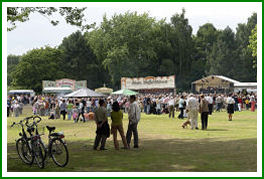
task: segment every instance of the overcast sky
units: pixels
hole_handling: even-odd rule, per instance
[[[181,13],[182,8],[185,8],[186,12],[186,16],[189,20],[189,24],[193,27],[193,34],[195,34],[200,26],[208,22],[213,24],[218,29],[223,29],[228,26],[235,31],[238,23],[247,23],[247,18],[251,16],[253,12],[262,13],[257,11],[259,6],[261,6],[261,3],[224,3],[198,3],[188,2],[180,3],[174,2],[176,3],[83,3],[83,6],[88,7],[85,13],[89,23],[97,22],[95,23],[99,26],[103,16],[105,14],[109,17],[116,13],[123,13],[127,11],[135,12],[136,11],[140,13],[147,12],[153,17],[159,20],[165,17],[169,23],[169,21],[171,16],[176,13]],[[21,55],[34,48],[39,48],[48,45],[53,47],[59,45],[63,38],[78,30],[78,28],[69,25],[60,17],[55,16],[55,18],[60,20],[60,24],[57,26],[53,26],[49,23],[48,19],[38,14],[34,14],[30,16],[30,20],[23,23],[19,23],[16,29],[7,33],[7,42],[8,40],[7,48],[8,54]]]

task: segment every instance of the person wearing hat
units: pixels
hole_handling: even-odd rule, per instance
[[[205,99],[203,94],[200,96],[200,98],[201,96],[200,101],[199,111],[201,114],[202,130],[206,130],[208,125],[208,113],[209,115],[208,101]]]

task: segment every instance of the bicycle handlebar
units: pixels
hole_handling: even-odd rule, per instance
[[[36,115],[35,116],[31,116],[26,118],[27,120],[25,124],[27,127],[31,127],[35,125],[36,127],[38,123],[42,121],[40,120],[42,120],[40,116]],[[33,124],[29,126],[28,123],[29,119],[33,119]],[[35,122],[35,119],[38,118],[39,120]]]
[[[40,120],[42,120],[40,116],[34,115],[33,116],[27,117],[22,120],[18,123],[14,122],[13,123],[11,126],[12,127],[15,125],[19,125],[23,126],[22,122],[23,123],[25,121],[26,121],[25,125],[28,127],[32,127],[34,125],[38,125],[36,124],[42,121]],[[33,119],[33,124],[30,126],[28,125],[29,121],[29,119]],[[35,122],[36,117],[38,120],[39,118],[39,120]]]
[[[37,121],[37,123],[41,122],[42,118],[39,116],[34,116],[33,120],[36,118],[40,119]]]
[[[19,123],[13,122],[14,123],[10,126],[13,127],[15,125],[19,125],[23,126],[22,122],[24,121],[22,119]]]
[[[10,126],[12,127],[17,123],[13,122],[14,123]]]

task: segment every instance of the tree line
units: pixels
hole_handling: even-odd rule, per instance
[[[121,77],[135,77],[175,75],[176,79],[176,88],[182,90],[189,90],[191,82],[210,74],[223,75],[241,81],[256,81],[256,37],[257,14],[253,13],[251,17],[248,18],[247,23],[239,23],[235,32],[228,26],[224,30],[216,29],[213,24],[207,23],[199,27],[197,34],[193,35],[191,26],[188,20],[185,16],[184,8],[181,13],[177,13],[171,17],[169,23],[164,19],[160,20],[150,17],[148,13],[140,14],[136,12],[127,12],[123,14],[116,14],[110,18],[104,17],[100,26],[85,32],[77,31],[64,38],[60,45],[54,48],[47,46],[37,49],[31,50],[21,56],[9,55],[7,58],[7,79],[9,87],[25,88],[32,89],[38,92],[42,92],[42,80],[54,80],[62,78],[69,78],[77,80],[87,80],[87,86],[92,89],[103,86],[103,84],[116,90],[120,88],[120,81]]]

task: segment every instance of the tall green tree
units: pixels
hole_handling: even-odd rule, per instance
[[[195,45],[194,54],[194,58],[192,66],[192,75],[197,77],[196,78],[198,79],[205,75],[209,73],[210,67],[209,58],[208,60],[209,55],[212,51],[213,46],[214,44],[217,40],[219,33],[215,27],[211,23],[207,23],[201,26],[200,26],[197,32],[196,36],[193,37]]]
[[[249,17],[247,23],[245,24],[238,24],[236,35],[236,42],[238,46],[237,49],[238,58],[237,69],[238,74],[237,77],[238,78],[242,81],[256,81],[257,73],[257,69],[253,68],[254,64],[254,61],[256,61],[256,57],[252,57],[252,53],[250,49],[248,48],[249,42],[249,38],[253,29],[254,29],[257,23],[257,14],[253,13],[251,17]]]
[[[231,28],[227,27],[221,32],[220,33],[217,39],[217,41],[213,46],[212,51],[209,56],[209,60],[210,66],[209,74],[222,75],[235,78],[233,77],[235,76],[236,60],[237,56],[236,51],[237,48],[235,40],[235,35]]]
[[[189,70],[191,66],[193,58],[192,56],[193,54],[194,45],[192,37],[192,28],[189,24],[188,20],[185,16],[185,10],[183,9],[181,14],[176,13],[176,14],[171,17],[170,29],[169,34],[169,39],[172,49],[173,49],[171,58],[174,63],[174,74],[176,77],[176,84],[177,88],[180,88],[185,89],[189,88],[191,78],[188,79],[190,71]]]
[[[64,74],[61,68],[62,62],[62,51],[55,48],[48,47],[44,47],[46,48],[35,49],[28,52],[21,57],[21,60],[12,74],[13,79],[12,84],[14,86],[19,86],[28,89],[32,89],[36,91],[37,92],[41,92],[42,90],[42,80],[55,80],[63,77],[65,75]]]
[[[21,56],[15,55],[8,55],[7,58],[7,85],[10,86],[12,81],[13,81],[12,74],[15,70],[17,66],[20,61]]]
[[[254,29],[253,29],[249,38],[249,43],[248,48],[252,51],[252,55],[253,57],[257,57],[257,24]],[[254,58],[253,61],[253,68],[256,68],[257,66],[256,58]]]
[[[65,73],[65,77],[77,80],[87,80],[87,86],[90,88],[96,88],[102,86],[108,79],[106,73],[107,73],[102,66],[102,64],[97,59],[84,36],[80,31],[76,31],[78,32],[73,33],[69,36],[64,38],[59,48],[63,53],[62,64],[62,68]],[[86,33],[86,36],[89,36],[89,33]]]
[[[108,20],[105,15],[101,26],[90,34],[90,37],[88,37],[88,41],[97,57],[108,71],[114,88],[120,88],[120,81],[121,77],[138,77],[146,75],[151,71],[156,70],[148,68],[150,63],[156,59],[156,53],[154,49],[155,38],[153,38],[154,28],[156,25],[156,20],[145,13],[141,14],[126,12],[125,14],[115,15]]]

